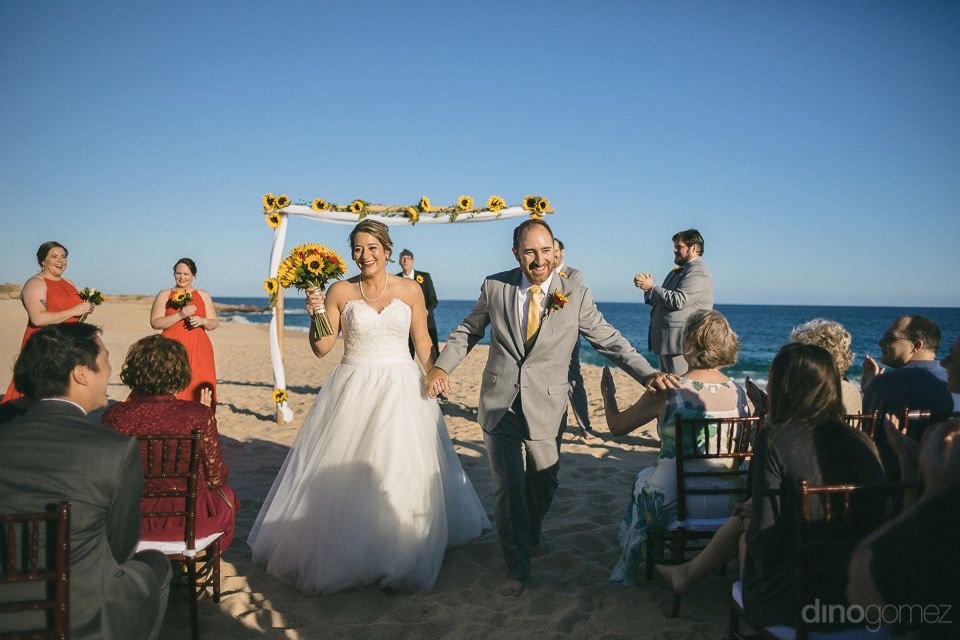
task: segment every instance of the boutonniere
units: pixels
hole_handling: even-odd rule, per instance
[[[415,277],[416,282],[420,284],[423,284],[424,280],[423,276],[419,274],[418,273]]]
[[[569,297],[558,290],[554,290],[549,296],[547,308],[548,314],[552,311],[562,309],[569,300]]]
[[[562,271],[558,272],[558,275],[563,278],[569,278],[568,274],[566,272]]]
[[[681,266],[675,266],[672,268],[672,272],[676,272],[681,271],[683,267]]]

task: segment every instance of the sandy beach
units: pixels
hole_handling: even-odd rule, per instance
[[[725,636],[729,577],[713,576],[684,599],[680,619],[667,619],[671,594],[660,580],[629,588],[606,581],[620,549],[615,535],[637,471],[654,460],[658,447],[653,423],[617,441],[607,436],[599,392],[600,368],[583,367],[595,427],[604,437],[586,442],[569,429],[563,440],[559,491],[543,528],[549,552],[536,559],[527,592],[520,598],[503,598],[494,591],[506,574],[494,532],[447,553],[436,585],[430,593],[392,594],[375,588],[307,598],[293,588],[269,576],[252,561],[245,538],[314,397],[340,356],[341,347],[320,361],[309,352],[304,332],[288,331],[285,340],[285,360],[290,402],[296,418],[291,424],[277,425],[270,395],[273,386],[266,327],[226,322],[210,335],[216,352],[220,404],[216,413],[231,484],[242,502],[236,539],[223,558],[222,603],[201,602],[201,636],[206,640],[233,638],[568,638],[615,639],[660,638],[674,640]],[[456,371],[450,401],[443,408],[451,438],[489,514],[493,514],[489,470],[476,413],[486,347],[477,347]],[[88,320],[102,327],[114,371],[109,392],[111,402],[125,399],[127,390],[118,377],[129,344],[152,332],[147,321],[152,297],[127,296],[109,300]],[[18,300],[0,300],[0,366],[6,386],[20,344],[26,315]],[[166,639],[189,638],[189,614],[185,598],[173,594],[161,636]],[[633,402],[641,390],[626,374],[616,373],[620,403]]]

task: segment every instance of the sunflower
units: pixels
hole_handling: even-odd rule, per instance
[[[418,205],[421,212],[428,212],[432,210],[431,202],[427,195],[423,195]]]
[[[366,203],[359,199],[355,199],[349,206],[349,210],[353,213],[358,214],[362,213],[366,207]]]
[[[189,297],[189,293],[185,290],[181,290],[174,293],[171,298],[171,301],[175,303],[181,303],[185,301]]]
[[[305,265],[308,271],[313,274],[318,275],[322,275],[324,268],[324,259],[317,257],[311,257],[306,261]]]
[[[415,278],[416,282],[420,284],[423,284],[424,280],[423,276],[419,274],[417,274]]]
[[[472,197],[468,195],[460,195],[457,200],[457,207],[462,211],[466,211],[474,207],[474,201]]]
[[[502,197],[495,195],[491,195],[487,202],[487,207],[490,211],[497,212],[501,210],[506,207],[506,203]]]
[[[273,210],[276,206],[276,197],[271,193],[265,193],[262,198],[263,206],[265,210]]]
[[[321,198],[316,198],[312,201],[311,208],[316,211],[321,211],[328,210],[330,207],[329,203],[325,200]]]
[[[535,207],[537,213],[543,213],[547,211],[550,207],[550,201],[543,197],[537,199]]]
[[[416,207],[405,207],[404,212],[408,219],[410,220],[412,224],[416,224],[419,220],[419,213]]]
[[[536,204],[540,197],[533,195],[528,195],[524,197],[522,206],[524,210],[530,211],[534,211],[536,207]]]
[[[263,287],[266,293],[272,296],[278,292],[279,283],[277,278],[268,278],[263,281]]]
[[[275,389],[272,393],[272,398],[275,404],[283,404],[287,402],[288,396],[286,390],[282,389]]]
[[[266,217],[266,222],[271,228],[276,229],[280,227],[282,219],[282,214],[275,211],[270,213]]]
[[[284,208],[290,204],[290,200],[288,196],[284,194],[276,197],[276,208],[280,209]]]

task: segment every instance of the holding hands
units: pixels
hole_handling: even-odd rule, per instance
[[[429,397],[434,398],[442,394],[446,394],[450,387],[450,381],[447,372],[437,367],[433,367],[428,373],[424,382],[424,391]]]
[[[635,275],[634,282],[635,287],[640,288],[646,293],[654,287],[653,275],[651,273],[641,272]]]

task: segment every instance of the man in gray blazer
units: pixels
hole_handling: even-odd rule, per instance
[[[158,637],[166,607],[171,570],[168,559],[157,551],[134,553],[140,531],[140,501],[143,482],[138,443],[86,418],[88,413],[105,405],[111,366],[97,326],[80,323],[46,325],[29,339],[14,366],[15,385],[38,402],[25,414],[0,427],[0,512],[34,512],[65,499],[71,501],[69,612],[70,633],[72,640],[131,640]],[[33,624],[38,613],[29,612],[15,616],[0,616],[0,632],[8,625]],[[0,601],[14,595],[0,593]]]
[[[683,356],[682,334],[687,320],[696,310],[713,309],[713,290],[711,273],[702,258],[704,250],[704,239],[695,228],[676,233],[673,237],[675,267],[666,277],[662,286],[655,286],[651,273],[638,273],[634,278],[635,286],[643,290],[645,303],[651,306],[648,345],[651,352],[658,355],[661,369],[666,372],[682,375],[687,371],[687,364]]]
[[[592,429],[589,414],[588,400],[583,376],[581,371],[580,352],[580,345],[579,340],[575,345],[570,364],[569,375],[570,388],[569,393],[569,399],[574,417],[580,429],[580,435],[585,439],[591,439],[596,437]],[[565,263],[565,246],[561,239],[554,237],[554,272],[561,277],[570,279],[571,281],[585,286],[584,277],[582,271]]]
[[[520,596],[530,571],[531,548],[539,546],[541,526],[558,485],[560,435],[565,424],[569,385],[568,374],[573,348],[582,334],[598,351],[647,387],[662,389],[675,384],[673,377],[657,372],[600,314],[588,288],[553,273],[553,236],[548,224],[531,218],[514,230],[513,249],[519,268],[486,277],[474,308],[453,332],[425,381],[425,391],[434,396],[449,389],[449,375],[484,335],[488,323],[491,327],[489,354],[482,376],[478,421],[482,427],[493,478],[494,512],[498,535],[506,561],[508,578],[499,590],[502,595]]]

